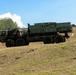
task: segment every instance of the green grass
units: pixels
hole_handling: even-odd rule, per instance
[[[29,46],[15,47],[7,48],[3,46],[1,47],[0,52],[0,75],[76,75],[76,41],[75,37],[76,37],[75,35],[73,36],[69,39],[68,38],[67,42],[59,44],[48,44],[44,45],[42,42],[34,43],[30,43],[30,45]]]

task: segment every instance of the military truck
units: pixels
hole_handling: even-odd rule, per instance
[[[36,23],[33,25],[28,24],[28,27],[26,31],[21,31],[18,29],[17,28],[13,29],[4,30],[0,31],[1,32],[0,35],[0,42],[5,43],[6,47],[10,47],[19,46],[29,45],[30,41],[31,42],[43,41],[44,44],[51,44],[65,42],[67,37],[68,38],[71,37],[67,34],[70,32],[72,32],[72,26],[70,22],[57,23],[55,22],[46,22],[44,23]]]

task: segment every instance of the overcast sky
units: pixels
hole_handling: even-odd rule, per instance
[[[74,24],[76,24],[76,0],[1,0],[0,3],[0,18],[8,17],[13,19],[13,21],[17,22],[17,23],[19,27],[23,27],[26,26],[27,28],[27,23],[33,24],[37,22],[66,22],[68,21]]]

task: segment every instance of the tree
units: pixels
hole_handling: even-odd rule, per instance
[[[13,19],[7,18],[3,18],[5,19],[1,19],[0,22],[0,29],[4,29],[13,28],[18,28],[17,23],[12,20]]]
[[[74,27],[76,27],[76,25],[74,24],[71,25]]]

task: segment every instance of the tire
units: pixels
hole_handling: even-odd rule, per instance
[[[25,44],[25,40],[22,38],[18,38],[16,41],[16,46],[24,46]]]
[[[53,38],[49,37],[44,37],[43,42],[45,44],[49,44],[53,43]]]
[[[15,45],[15,43],[13,39],[7,39],[5,43],[6,47],[14,47]]]
[[[66,40],[64,39],[66,38],[60,35],[58,35],[57,37],[56,35],[54,42],[57,43],[65,42]]]

